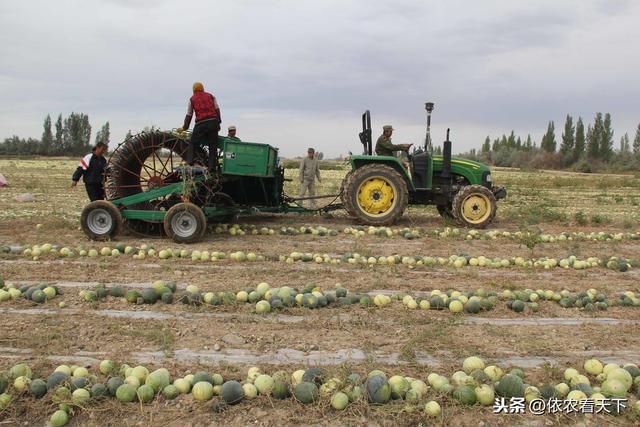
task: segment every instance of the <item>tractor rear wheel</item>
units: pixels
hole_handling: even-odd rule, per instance
[[[377,226],[390,225],[403,215],[408,203],[408,192],[406,183],[401,175],[391,167],[386,165],[371,163],[354,170],[347,177],[347,181],[344,186],[344,201],[346,210],[353,216],[365,224]]]
[[[115,238],[120,232],[122,225],[122,217],[120,212],[114,204],[108,201],[102,200],[97,200],[88,204],[82,211],[80,221],[81,227],[85,234],[92,240],[103,241]]]
[[[495,217],[497,209],[497,202],[492,192],[486,187],[479,185],[470,185],[462,188],[455,196],[453,202],[453,213],[455,217],[462,225],[474,228],[484,228],[492,222]]]
[[[199,241],[206,231],[206,218],[201,208],[191,203],[178,203],[170,208],[166,214],[163,222],[165,233],[177,243],[193,243]]]

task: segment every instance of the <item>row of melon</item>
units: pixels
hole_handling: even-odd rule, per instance
[[[9,283],[5,284],[3,279],[0,276],[0,302],[3,302],[11,300],[16,300],[20,298],[26,299],[35,303],[41,304],[56,297],[60,293],[58,287],[44,283],[32,286],[28,285],[24,285],[20,287]]]
[[[190,259],[194,261],[217,261],[227,259],[238,262],[270,260],[291,263],[300,261],[329,264],[397,265],[402,264],[412,268],[419,266],[448,266],[458,268],[467,266],[501,268],[511,267],[552,269],[559,268],[580,270],[597,267],[605,267],[609,269],[624,272],[636,265],[638,262],[616,256],[607,258],[589,257],[581,259],[574,255],[560,259],[549,257],[527,259],[520,256],[508,258],[491,258],[481,255],[476,257],[465,254],[446,257],[392,255],[388,256],[369,256],[350,252],[338,256],[325,253],[313,253],[293,252],[288,255],[259,255],[253,252],[236,251],[229,254],[219,251],[176,249],[169,248],[158,250],[143,244],[140,248],[119,244],[114,247],[104,247],[100,249],[78,249],[77,256],[95,257],[102,256],[115,257],[123,255],[129,255],[138,260],[143,260],[148,257],[164,259]],[[70,257],[75,256],[76,252],[66,247],[59,249],[50,244],[24,249],[23,254],[35,260],[39,260],[41,256],[48,254]]]
[[[596,403],[608,398],[627,399],[640,392],[640,370],[637,365],[629,363],[621,367],[612,363],[605,365],[597,359],[589,359],[582,365],[583,373],[572,367],[565,370],[561,381],[534,386],[525,382],[525,374],[520,368],[514,368],[506,372],[497,365],[486,365],[481,358],[473,356],[465,359],[460,370],[449,377],[430,372],[425,381],[397,374],[388,377],[385,372],[378,370],[371,371],[363,378],[355,372],[345,377],[331,377],[321,368],[312,368],[293,372],[279,371],[269,376],[256,367],[249,368],[244,379],[227,381],[220,375],[202,371],[174,379],[164,367],[151,372],[144,366],[131,367],[125,364],[120,366],[109,360],[102,361],[99,366],[100,373],[106,377],[106,384],[83,367],[61,365],[46,380],[33,378],[32,370],[24,363],[13,366],[6,375],[0,375],[0,409],[4,409],[11,404],[14,395],[30,394],[38,400],[51,391],[53,402],[60,405],[60,410],[67,412],[70,404],[84,408],[92,399],[114,397],[123,403],[135,402],[148,403],[161,394],[165,400],[172,400],[182,395],[190,394],[195,401],[208,401],[219,395],[218,409],[261,395],[281,400],[293,397],[300,403],[309,404],[325,398],[335,410],[343,410],[351,403],[365,400],[374,404],[385,404],[393,400],[404,401],[406,412],[414,412],[433,394],[441,401],[453,399],[464,405],[493,405],[497,396],[507,398],[523,398],[528,404],[534,400],[565,399],[579,402],[588,399]],[[435,416],[440,415],[440,404],[431,400],[424,405],[425,413]],[[636,401],[633,408],[640,416],[640,402]]]
[[[542,243],[548,243],[572,241],[607,241],[640,240],[640,232],[624,232],[610,233],[601,231],[597,232],[569,231],[554,234],[546,233],[538,230],[534,231],[510,231],[496,230],[482,231],[474,229],[468,230],[450,227],[430,229],[419,227],[408,227],[400,228],[365,226],[353,226],[343,228],[341,233],[358,237],[369,235],[384,237],[400,236],[409,240],[422,237],[457,238],[468,240],[494,240],[503,238],[514,240],[521,240],[535,238]],[[338,236],[338,231],[327,227],[308,225],[296,227],[282,227],[277,229],[249,224],[218,224],[213,231],[218,234],[228,234],[233,236],[254,235],[302,235],[307,234],[317,236]]]
[[[399,292],[391,297],[383,294],[371,295],[350,292],[340,284],[336,284],[334,290],[323,290],[312,282],[306,284],[300,290],[287,286],[272,288],[265,281],[253,288],[246,288],[237,292],[220,292],[202,291],[196,285],[189,285],[178,300],[184,303],[194,305],[208,304],[213,306],[244,303],[255,304],[256,313],[267,313],[274,309],[298,306],[312,309],[321,307],[344,306],[356,304],[366,307],[372,306],[383,307],[391,303],[392,299],[399,300],[409,309],[425,309],[440,310],[447,309],[454,313],[466,312],[472,314],[491,310],[500,299],[507,301],[507,307],[516,312],[523,312],[527,306],[530,311],[538,312],[540,301],[552,301],[564,308],[576,307],[586,311],[605,310],[611,305],[630,306],[640,306],[640,298],[632,291],[627,291],[619,295],[617,300],[611,300],[604,294],[593,288],[577,293],[565,289],[559,292],[541,289],[505,290],[500,294],[480,288],[475,291],[464,292],[452,289],[445,292],[435,290],[420,296],[414,296]],[[176,282],[157,280],[148,289],[128,291],[117,285],[107,288],[99,284],[96,290],[82,290],[79,295],[87,301],[97,301],[108,296],[125,298],[127,302],[139,304],[152,304],[159,300],[168,303],[173,303],[176,290]]]

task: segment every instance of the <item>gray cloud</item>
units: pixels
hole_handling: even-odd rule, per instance
[[[611,111],[618,134],[632,133],[638,121],[640,87],[636,74],[639,64],[635,39],[640,39],[640,5],[630,1],[539,1],[527,3],[491,0],[482,2],[401,0],[392,2],[248,0],[206,2],[98,0],[76,1],[0,2],[0,135],[40,136],[43,116],[80,110],[90,115],[94,129],[109,119],[115,142],[130,128],[134,130],[153,124],[166,128],[180,126],[192,81],[200,80],[220,98],[225,124],[237,124],[241,137],[277,144],[285,155],[296,154],[310,143],[331,155],[359,149],[356,137],[361,111],[371,108],[376,127],[391,121],[398,129],[396,139],[418,142],[424,135],[424,101],[435,100],[434,131],[440,141],[446,127],[453,127],[457,151],[479,146],[486,136],[511,132],[540,137],[549,119],[561,123],[566,113],[581,115],[589,122],[596,111]]]

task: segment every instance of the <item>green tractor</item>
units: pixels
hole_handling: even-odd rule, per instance
[[[373,155],[370,111],[366,111],[362,116],[362,131],[359,136],[364,148],[364,155],[352,155],[350,159],[351,169],[343,180],[341,191],[341,200],[348,213],[363,223],[377,226],[390,225],[402,216],[408,204],[417,205],[435,205],[441,217],[457,220],[464,227],[483,228],[490,224],[496,215],[497,200],[506,197],[506,188],[493,186],[491,172],[488,166],[478,162],[452,156],[448,129],[446,139],[443,144],[443,155],[432,155],[431,149],[430,124],[434,103],[427,103],[427,132],[424,149],[421,148],[408,155],[407,168],[398,157]]]
[[[92,201],[83,209],[80,220],[82,229],[91,240],[107,240],[115,238],[125,225],[132,233],[147,237],[165,235],[179,243],[192,243],[201,239],[209,223],[228,222],[238,214],[304,212],[312,212],[299,204],[306,199],[340,198],[342,203],[330,203],[320,209],[325,212],[344,208],[362,223],[376,225],[390,225],[401,216],[408,204],[436,204],[441,215],[458,219],[462,224],[474,227],[483,227],[490,223],[496,212],[496,199],[506,196],[506,190],[492,186],[489,168],[479,163],[451,157],[451,144],[447,137],[443,156],[433,156],[427,151],[413,152],[408,171],[396,157],[372,156],[370,113],[363,114],[363,131],[359,136],[365,147],[365,154],[351,157],[352,170],[345,176],[340,194],[298,198],[287,196],[284,191],[284,168],[278,164],[278,149],[266,144],[241,142],[219,136],[218,145],[221,149],[220,174],[196,164],[206,164],[208,153],[200,147],[195,150],[195,166],[184,165],[190,142],[188,135],[173,132],[151,131],[132,136],[119,145],[109,158],[105,181],[107,200]]]

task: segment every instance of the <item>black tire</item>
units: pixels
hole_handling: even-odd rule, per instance
[[[344,189],[345,193],[344,200],[346,210],[364,224],[377,226],[390,225],[403,215],[408,203],[408,192],[406,183],[401,175],[391,167],[383,164],[371,163],[354,170],[347,178]],[[375,179],[382,180],[390,193],[388,199],[390,206],[381,208],[378,212],[366,211],[359,201],[359,196],[361,192],[366,190],[363,186]],[[369,192],[373,204],[387,197],[378,190],[374,189]],[[362,196],[366,197],[363,192]]]
[[[346,208],[346,185],[349,179],[353,172],[353,170],[349,170],[343,179],[341,184],[340,191],[341,191],[340,198],[342,203]]]
[[[484,228],[492,222],[495,217],[497,210],[497,202],[492,192],[486,187],[479,185],[470,185],[462,188],[455,196],[453,202],[453,212],[456,219],[461,225],[473,228]]]
[[[163,224],[165,232],[175,243],[194,243],[200,240],[206,231],[206,218],[201,208],[191,203],[178,203],[170,208],[166,213]]]
[[[122,217],[120,212],[114,204],[108,201],[102,200],[97,200],[88,204],[82,211],[80,221],[81,227],[84,232],[91,240],[102,241],[113,239],[120,233],[122,226]]]
[[[446,205],[437,205],[436,207],[439,214],[442,218],[449,219],[455,219],[453,212],[453,208],[450,202]]]

